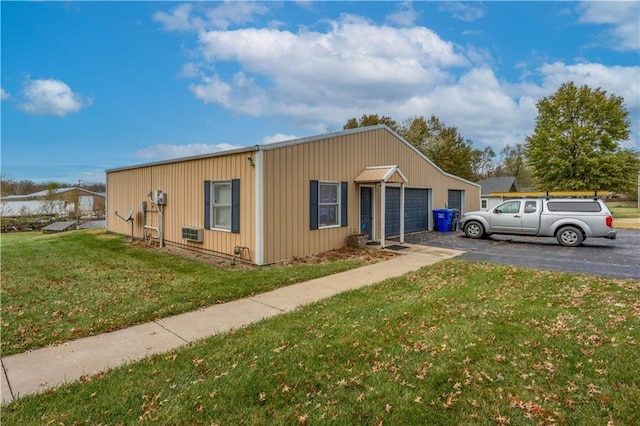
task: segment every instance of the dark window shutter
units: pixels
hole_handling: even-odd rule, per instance
[[[231,233],[240,233],[240,179],[232,179],[231,182]]]
[[[348,210],[347,206],[348,194],[348,182],[341,182],[341,227],[346,227],[348,224]]]
[[[205,229],[211,229],[211,181],[204,181],[204,225]]]
[[[318,230],[318,180],[311,180],[310,183],[310,230]]]

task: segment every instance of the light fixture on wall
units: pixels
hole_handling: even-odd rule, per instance
[[[250,166],[253,167],[255,166],[254,162],[252,157],[248,157],[247,159],[249,163]]]

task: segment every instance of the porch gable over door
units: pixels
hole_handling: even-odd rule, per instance
[[[385,216],[386,212],[386,202],[387,198],[385,192],[387,183],[400,184],[400,191],[399,198],[400,204],[399,208],[400,220],[400,242],[404,242],[404,219],[405,193],[404,188],[408,181],[397,165],[389,166],[369,166],[356,177],[355,182],[358,184],[380,184],[380,195],[379,214],[380,238],[381,249],[385,247],[385,239],[386,235],[385,228],[386,220]]]

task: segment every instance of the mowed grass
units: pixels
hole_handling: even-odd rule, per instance
[[[129,424],[147,422],[158,424],[263,424],[414,425],[527,425],[531,424],[618,425],[638,424],[640,397],[640,283],[450,260],[380,284],[341,295],[227,334],[204,340],[185,348],[151,358],[39,395],[22,398],[3,409],[3,425],[60,424]]]
[[[608,201],[607,205],[611,211],[615,219],[621,219],[640,218],[640,213],[638,210],[638,205],[637,201]]]
[[[613,215],[614,219],[614,227],[618,229],[629,229],[640,230],[640,213],[638,210],[638,203],[635,201],[608,201],[607,204]]]
[[[360,266],[365,262],[357,259],[335,260],[318,264],[301,264],[264,267],[218,267],[130,244],[126,237],[93,230],[44,235],[38,232],[28,233],[3,234],[1,238],[2,262],[2,355],[6,356],[46,345],[108,331],[243,297]]]

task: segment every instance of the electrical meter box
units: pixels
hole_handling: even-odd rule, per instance
[[[166,205],[166,193],[164,193],[160,190],[157,190],[155,196],[156,204],[159,205]]]

